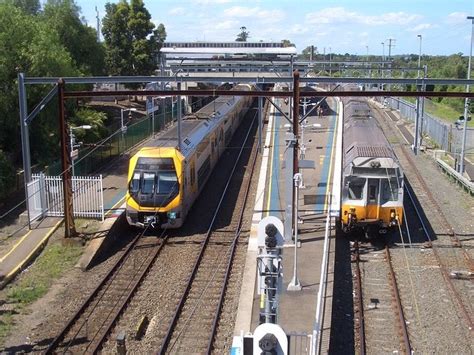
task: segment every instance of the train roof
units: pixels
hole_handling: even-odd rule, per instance
[[[351,163],[357,165],[358,158],[386,158],[391,162],[391,167],[397,160],[392,148],[374,117],[372,116],[370,107],[365,100],[349,100],[345,102],[344,113],[344,165],[346,166]]]
[[[204,138],[226,115],[242,97],[240,96],[219,96],[213,101],[202,108],[195,113],[184,116],[181,123],[181,131],[182,149],[181,153],[186,157],[191,153]],[[150,140],[145,147],[178,147],[178,127],[176,123],[160,135]],[[235,90],[251,90],[249,85],[236,85]]]

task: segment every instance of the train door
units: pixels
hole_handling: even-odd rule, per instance
[[[196,194],[197,190],[196,174],[195,167],[195,159],[193,159],[190,164],[190,170],[189,168],[190,174],[189,178],[190,190],[190,195],[192,196],[191,200],[194,200],[194,195]]]
[[[378,219],[379,217],[380,198],[379,194],[380,188],[380,179],[369,178],[367,188],[367,214],[366,219]]]
[[[210,138],[211,150],[211,166],[213,167],[216,163],[218,159],[217,143],[216,134],[217,133],[212,133]]]

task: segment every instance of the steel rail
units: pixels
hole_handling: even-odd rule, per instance
[[[418,217],[421,223],[426,238],[429,242],[432,247],[433,253],[437,261],[441,271],[441,273],[453,296],[454,296],[463,315],[468,324],[469,329],[474,330],[474,324],[468,310],[464,304],[457,290],[456,290],[447,270],[441,259],[436,247],[433,243],[427,228],[423,220],[423,218],[416,204],[413,196],[414,192],[409,189],[407,184],[405,184],[405,189],[408,195]]]
[[[401,149],[403,153],[413,170],[421,185],[430,201],[432,206],[434,206],[437,212],[437,216],[441,219],[441,223],[443,224],[447,231],[447,235],[449,236],[453,246],[457,248],[461,248],[463,256],[471,272],[474,272],[474,263],[470,255],[462,246],[462,244],[455,232],[453,227],[447,219],[440,207],[437,201],[434,197],[431,191],[428,187],[423,177],[420,173],[415,164],[411,156],[406,151],[406,147],[402,145]]]
[[[48,347],[44,354],[53,354],[53,350],[58,347],[59,344],[69,330],[76,321],[82,314],[87,307],[92,301],[101,289],[105,284],[128,257],[141,236],[141,233],[139,233],[130,244],[122,255],[109,272],[105,276],[101,281],[97,287],[93,290],[89,296],[83,303],[79,308],[75,314],[71,317],[67,323],[63,328],[59,334]]]
[[[221,289],[217,308],[212,324],[211,333],[208,344],[207,349],[207,354],[211,354],[219,320],[223,305],[227,287],[233,262],[238,240],[240,236],[243,218],[244,213],[248,198],[253,175],[258,155],[258,151],[256,148],[253,153],[253,157],[251,165],[251,171],[250,175],[247,180],[245,188],[244,200],[239,215],[239,220],[237,230],[232,244],[230,256],[228,260],[224,282]]]
[[[124,263],[128,258],[136,246],[143,233],[139,233],[133,240],[119,259],[112,268],[106,275],[83,303],[78,310],[69,320],[58,335],[48,347],[45,354],[53,354],[55,349],[59,346],[67,333],[75,323],[79,320],[83,313],[96,297],[99,292],[115,273]],[[92,352],[96,353],[100,348],[111,328],[120,315],[138,287],[164,245],[169,237],[165,236],[152,257],[137,281],[132,287],[125,299],[120,306],[113,318],[108,324],[106,329],[100,337],[99,343],[97,343]],[[87,347],[87,350],[97,336],[96,333]]]
[[[242,145],[238,156],[231,172],[230,173],[217,207],[209,226],[205,238],[201,244],[201,248],[199,254],[194,263],[193,269],[187,282],[185,290],[181,297],[169,326],[158,354],[163,355],[166,353],[182,309],[183,308],[200,265],[201,261],[209,243],[212,233],[212,229],[216,219],[220,211],[221,206],[225,196],[226,196],[229,186],[241,157],[255,120],[254,116],[254,120],[250,126],[249,130]],[[241,233],[237,233],[234,242],[238,237]]]
[[[359,314],[359,324],[358,322],[359,330],[359,347],[360,355],[365,355],[366,351],[365,332],[365,326],[364,313],[363,302],[362,285],[360,269],[360,261],[359,246],[359,242],[355,240],[354,249],[354,254],[356,265],[356,277],[355,279],[356,283],[356,287],[355,291],[358,297],[357,302]]]
[[[217,90],[190,89],[186,90],[128,90],[106,91],[66,91],[63,98],[101,97],[124,96],[132,95],[133,96],[144,96],[148,97],[161,96],[169,97],[174,96],[240,96],[263,97],[293,97],[293,91],[251,91],[215,89]],[[451,92],[429,91],[414,91],[410,92],[404,91],[330,91],[322,93],[315,91],[300,91],[300,98],[305,97],[319,97],[323,96],[330,97],[422,97],[443,97],[474,98],[474,92]]]
[[[405,348],[406,354],[411,354],[412,349],[409,338],[407,326],[402,305],[399,291],[395,274],[392,263],[390,251],[388,246],[386,244],[385,249],[386,258],[389,266],[389,273],[391,282],[392,290],[393,290],[392,295],[395,299],[396,307],[398,315],[398,320],[400,328],[402,340],[402,344],[403,344]]]
[[[434,245],[427,227],[416,203],[413,196],[415,195],[412,187],[409,188],[409,183],[404,185],[405,190],[414,208],[423,229],[426,239],[429,243],[432,248],[433,252],[441,271],[441,273],[448,287],[455,299],[461,311],[463,316],[468,324],[469,329],[474,330],[474,323],[472,319],[468,310],[464,304],[459,294],[455,288],[453,283],[445,266],[443,263],[435,245]],[[407,159],[409,163],[414,169],[416,174],[418,170],[417,169],[409,154],[405,150],[405,145],[399,144],[404,155]],[[425,183],[424,185],[427,192],[430,193]],[[376,108],[377,111],[381,112],[381,109]],[[405,175],[405,179],[408,183],[408,180]],[[435,204],[437,204],[436,201],[431,201]],[[449,227],[451,225],[448,223]]]
[[[145,267],[140,276],[132,287],[120,306],[116,310],[115,314],[110,319],[105,329],[102,333],[91,352],[95,355],[101,349],[104,342],[110,331],[126,307],[134,294],[151,268],[162,249],[168,240],[169,236],[170,235],[166,235],[162,240],[161,244],[157,248]]]

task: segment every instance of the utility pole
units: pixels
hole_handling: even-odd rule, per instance
[[[422,133],[420,130],[421,113],[422,109],[421,97],[417,95],[416,102],[416,108],[415,129],[415,133],[413,150],[415,155],[417,155],[421,144],[420,141],[420,135],[421,137]],[[422,39],[422,35],[417,35],[420,41],[419,42],[419,51],[418,62],[417,79],[420,79],[421,52]],[[418,92],[421,88],[422,90],[421,85],[417,84],[417,90]]]
[[[61,144],[62,178],[63,188],[64,209],[65,227],[65,238],[76,237],[76,231],[74,222],[73,211],[72,180],[71,182],[71,156],[69,151],[68,153],[68,132],[65,120],[64,93],[64,89],[65,85],[64,81],[61,77],[58,82],[58,108],[59,124]]]
[[[386,40],[390,41],[389,42],[388,46],[389,48],[388,57],[390,71],[389,69],[389,77],[391,80],[391,48],[395,46],[395,44],[392,44],[392,41],[395,42],[395,39],[390,38]],[[391,89],[391,85],[389,83],[388,87],[388,91],[392,90]]]
[[[385,43],[383,42],[381,42],[382,46],[382,54],[381,75],[382,80],[384,77],[384,69],[385,53]],[[380,88],[383,92],[383,82],[380,86]]]
[[[469,105],[470,101],[468,97],[465,98],[464,114],[464,118],[463,131],[461,151],[460,162],[460,166],[459,173],[463,174],[465,166],[464,167],[465,146],[466,142],[467,126],[469,111]],[[467,80],[470,80],[472,49],[473,51],[474,31],[474,16],[468,16],[466,19],[471,20],[472,26],[471,38],[470,49],[470,53],[469,57],[468,64]],[[468,83],[466,86],[466,93],[470,92],[470,87]]]
[[[293,133],[294,137],[293,154],[293,172],[292,177],[299,173],[298,159],[299,159],[298,155],[299,149],[298,139],[299,131],[298,133],[299,123],[299,101],[300,97],[299,86],[299,82],[300,76],[298,70],[293,71]],[[293,216],[297,216],[297,204],[298,202],[296,198],[296,188],[293,184]],[[294,222],[293,231],[296,231],[298,227],[296,222]],[[294,220],[297,221],[297,219]]]
[[[96,5],[95,9],[96,13],[96,17],[97,23],[96,22],[97,29],[96,27],[97,33],[97,42],[100,42],[100,20],[99,13]]]

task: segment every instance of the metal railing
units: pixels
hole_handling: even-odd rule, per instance
[[[329,253],[329,247],[331,217],[329,212],[326,219],[325,234],[323,252],[323,257],[321,265],[321,269],[320,280],[317,298],[316,313],[312,339],[313,344],[312,347],[312,355],[320,354],[321,338],[321,334],[323,326],[323,317],[325,310],[325,297],[327,286],[328,265]]]
[[[32,174],[33,181],[29,185],[29,189],[31,188],[29,195],[32,200],[30,204],[30,219],[33,220],[41,216],[53,216],[60,217],[64,216],[64,202],[62,176],[46,176],[42,174]],[[75,217],[104,219],[103,187],[102,182],[102,175],[98,176],[94,176],[80,177],[76,176],[72,177],[73,204],[74,214]]]
[[[455,180],[466,190],[472,195],[474,195],[474,183],[465,178],[463,175],[456,171],[445,162],[438,158],[435,159],[438,165],[445,173],[449,175]]]
[[[422,119],[423,125],[422,130],[423,134],[427,134],[435,143],[439,148],[456,154],[460,152],[461,148],[462,130],[455,127],[455,126],[425,112]],[[400,112],[401,116],[409,121],[414,122],[416,117],[416,105],[413,104],[403,99],[392,97],[387,97],[383,102],[389,107]],[[474,129],[467,128],[466,150],[474,149]],[[380,98],[380,102],[382,102],[383,98]]]

